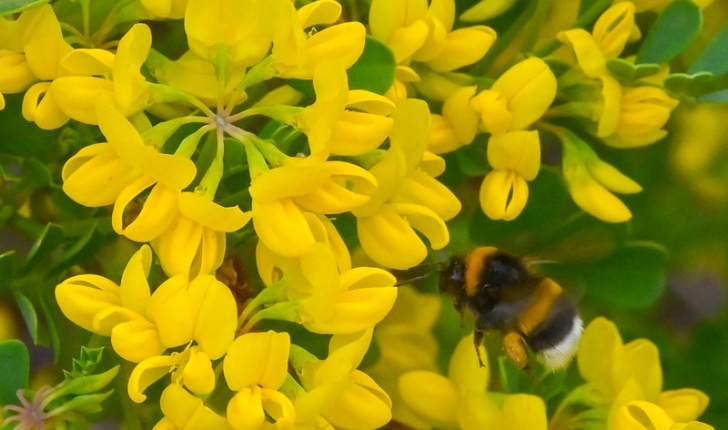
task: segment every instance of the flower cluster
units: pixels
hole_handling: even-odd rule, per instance
[[[44,131],[90,126],[58,170],[65,196],[107,218],[115,241],[137,244],[119,279],[78,266],[54,290],[62,314],[81,328],[108,338],[117,356],[135,365],[126,382],[129,399],[145,403],[154,383],[160,388],[159,406],[164,416],[154,429],[376,429],[395,419],[417,428],[547,428],[545,403],[535,395],[489,395],[490,370],[479,367],[468,341],[459,342],[446,377],[436,373],[434,340],[427,334],[434,321],[425,313],[399,326],[386,321],[379,332],[373,331],[394,308],[417,294],[400,288],[390,270],[410,270],[450,243],[448,223],[464,206],[442,177],[451,153],[466,149],[483,153],[479,206],[490,219],[513,221],[526,209],[531,183],[542,168],[542,145],[558,145],[565,189],[582,210],[608,223],[630,220],[630,209],[612,193],[637,193],[642,187],[599,157],[603,146],[621,149],[650,145],[667,135],[664,127],[678,101],[664,89],[668,64],[653,64],[653,73],[629,80],[615,74],[613,64],[636,66],[624,48],[640,38],[634,14],[666,7],[664,1],[618,2],[605,9],[590,31],[571,23],[551,35],[559,49],[533,50],[539,36],[518,55],[503,49],[493,28],[479,24],[508,11],[514,0],[480,1],[458,17],[455,0],[371,0],[361,24],[356,7],[332,0],[125,0],[98,7],[91,1],[28,5],[22,12],[0,18],[0,110],[6,107],[6,95],[22,93],[22,116]],[[609,408],[609,428],[627,428],[646,415],[656,427],[694,421],[708,399],[695,392],[661,393],[659,362],[624,358],[632,349],[612,333],[614,348],[603,354],[598,322],[586,335],[578,358],[591,408]],[[376,380],[359,368],[374,338],[380,346],[380,363],[369,368]],[[231,278],[222,273],[243,253],[256,256]],[[605,381],[606,357],[627,369]],[[419,353],[414,365],[397,356],[404,349]],[[170,47],[164,41],[167,31],[184,38]],[[676,412],[688,399],[702,406]],[[310,339],[329,344],[325,352],[317,351]],[[644,368],[653,372],[651,380],[638,379]],[[419,304],[433,310],[439,306],[426,299]],[[361,249],[363,258],[351,259],[353,249]],[[69,20],[69,7],[80,12]]]

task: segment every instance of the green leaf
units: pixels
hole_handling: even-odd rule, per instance
[[[714,81],[714,76],[708,72],[698,72],[700,73],[690,75],[686,74],[672,74],[667,77],[664,82],[664,87],[669,91],[691,97],[699,97],[710,91],[711,86]]]
[[[709,72],[717,76],[728,73],[728,24],[726,24],[721,31],[702,53],[689,69],[688,74],[694,74],[700,72]]]
[[[56,224],[48,223],[43,231],[32,247],[28,255],[24,264],[21,269],[21,273],[26,273],[42,260],[48,256],[61,245],[64,236],[62,228]]]
[[[96,251],[100,249],[102,242],[102,236],[99,232],[95,223],[86,233],[71,246],[64,253],[60,255],[51,268],[51,270],[56,271],[62,270],[76,264],[81,260],[86,258]]]
[[[648,63],[659,64],[666,63],[682,52],[698,33],[702,26],[702,13],[700,7],[691,0],[676,0],[668,5],[660,15],[645,39],[637,55],[636,64],[643,64]]]
[[[46,3],[50,0],[2,0],[0,3],[0,15],[6,15],[23,11],[24,10],[40,4]]]
[[[700,102],[717,103],[725,104],[728,103],[728,89],[726,90],[719,91],[707,94],[703,96],[698,99]]]
[[[0,378],[0,405],[16,404],[20,404],[16,394],[17,390],[27,388],[29,384],[29,353],[25,344],[17,339],[9,339],[11,340],[0,341],[0,368],[3,374]]]
[[[607,69],[618,79],[625,82],[629,82],[636,81],[645,77],[651,76],[659,73],[660,69],[659,65],[655,64],[635,64],[626,60],[618,58],[614,58],[607,61]]]
[[[16,254],[15,250],[10,250],[0,255],[0,292],[4,290],[9,285],[13,278],[14,274],[14,259]]]
[[[665,278],[664,272],[667,262],[667,253],[664,248],[653,243],[643,242],[632,242],[621,248],[600,263],[589,268],[582,274],[586,284],[586,296],[604,303],[625,309],[643,309],[653,304],[660,296],[664,288]]]
[[[39,321],[37,312],[33,304],[29,298],[23,294],[18,294],[16,297],[17,304],[33,342],[38,344],[39,332]]]
[[[363,53],[352,67],[348,69],[349,85],[349,89],[362,89],[383,95],[391,86],[394,81],[396,63],[393,52],[382,42],[370,36],[367,36]]]
[[[471,144],[459,148],[455,153],[459,167],[459,170],[468,176],[484,176],[490,169],[486,154],[486,143],[487,137],[480,133]]]

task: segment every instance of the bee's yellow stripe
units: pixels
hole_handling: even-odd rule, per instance
[[[519,325],[522,333],[527,335],[545,319],[549,312],[554,302],[563,292],[562,288],[555,282],[549,278],[544,278],[538,285],[534,294],[534,299],[532,303],[523,313],[519,319]]]
[[[488,260],[497,252],[497,248],[493,247],[478,247],[469,254],[467,256],[465,260],[466,267],[465,274],[465,288],[466,296],[470,297],[477,293],[479,283],[480,283],[483,271]]]

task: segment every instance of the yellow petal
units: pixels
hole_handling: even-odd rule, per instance
[[[412,203],[397,203],[395,206],[398,213],[409,222],[411,226],[424,235],[430,242],[431,247],[436,250],[444,248],[449,242],[450,237],[448,229],[443,219],[437,213],[425,206]]]
[[[477,89],[476,85],[468,87],[463,87],[446,99],[443,106],[442,113],[452,127],[458,142],[462,145],[470,144],[474,139],[478,129],[479,116],[473,109],[470,103]]]
[[[292,78],[311,79],[316,68],[321,62],[334,58],[346,69],[352,66],[359,58],[363,52],[366,33],[365,27],[360,22],[346,22],[329,27],[311,36],[307,41],[308,54],[306,63],[302,67],[300,72],[287,76]]]
[[[124,359],[138,364],[144,360],[161,354],[165,349],[160,340],[158,333],[154,324],[142,318],[139,318],[116,325],[111,332],[111,343],[116,353]]]
[[[635,401],[621,407],[615,416],[614,423],[614,428],[629,430],[636,430],[653,429],[666,430],[670,429],[674,421],[668,416],[666,412],[656,405],[645,401]]]
[[[389,137],[391,148],[396,148],[400,150],[404,153],[408,171],[413,170],[421,161],[427,146],[429,138],[429,120],[430,116],[428,104],[422,100],[412,99],[408,99],[398,104],[397,109],[393,112],[392,117],[395,122]]]
[[[618,81],[610,76],[601,76],[602,86],[602,108],[598,125],[597,135],[601,137],[608,136],[615,132],[619,124],[621,107],[622,89]]]
[[[393,119],[386,117],[362,112],[350,111],[346,111],[341,114],[333,125],[331,129],[330,141],[328,147],[332,154],[351,156],[361,155],[371,151],[377,148],[385,141],[393,127]]]
[[[307,4],[301,7],[297,10],[297,14],[301,27],[305,29],[314,25],[327,24],[332,24],[338,19],[341,14],[341,6],[338,2],[331,0],[321,0]]]
[[[226,380],[231,390],[237,391],[249,386],[258,385],[266,388],[277,389],[283,384],[287,374],[290,340],[289,334],[284,332],[278,333],[269,331],[262,333],[247,333],[237,338],[230,347],[224,361],[223,368]]]
[[[72,51],[72,47],[64,41],[60,25],[52,8],[48,5],[43,5],[25,12],[35,23],[24,47],[26,58],[30,67],[38,78],[42,80],[52,80],[58,77],[62,70],[60,66],[62,58]]]
[[[102,49],[75,49],[62,59],[62,65],[75,75],[92,76],[96,76],[111,77],[115,56],[112,52]]]
[[[169,279],[160,285],[154,293],[150,301],[147,314],[156,326],[160,340],[165,347],[170,348],[189,343],[193,338],[195,320],[192,310],[192,302],[188,293],[188,284],[184,278],[178,276]]]
[[[114,203],[121,191],[137,178],[139,173],[134,171],[125,161],[119,158],[113,147],[108,143],[97,143],[85,147],[65,163],[62,171],[63,185],[63,191],[76,202],[85,206],[94,207],[105,206]]]
[[[303,324],[308,330],[314,333],[331,334],[347,334],[359,332],[373,327],[383,319],[391,310],[397,295],[397,289],[392,286],[381,288],[363,288],[347,291],[339,294],[330,314],[324,318],[320,318],[315,314],[302,314]]]
[[[122,275],[121,284],[119,291],[121,299],[122,306],[135,312],[140,314],[144,314],[151,295],[147,278],[151,266],[152,258],[151,250],[148,245],[144,245],[129,260]]]
[[[377,214],[370,216],[357,218],[357,231],[362,247],[369,257],[382,266],[403,270],[413,267],[422,262],[427,255],[427,249],[410,224],[404,219],[391,206],[383,206]]]
[[[487,389],[490,379],[490,372],[488,367],[480,367],[478,359],[473,347],[473,336],[470,334],[461,339],[458,343],[451,357],[448,370],[448,375],[451,381],[453,381],[459,390],[467,395],[474,394],[485,393]],[[479,348],[479,353],[482,358],[484,363],[488,363],[487,349],[483,348]]]
[[[101,276],[89,274],[71,277],[57,286],[55,292],[56,300],[64,315],[75,324],[89,331],[95,331],[91,320],[100,312],[111,307],[117,307],[121,305],[121,300],[119,288],[115,283]],[[103,329],[99,334],[109,336],[113,325]]]
[[[190,282],[189,289],[189,296],[192,307],[192,313],[194,320],[194,339],[199,346],[201,351],[205,352],[211,359],[215,360],[223,356],[234,339],[237,322],[237,305],[230,289],[219,281],[213,275],[205,274],[199,276]]]
[[[43,82],[34,85],[27,91],[23,99],[22,111],[23,115],[26,120],[35,122],[38,127],[45,130],[52,130],[60,127],[66,123],[70,118],[59,106],[53,91],[50,90],[51,83]],[[44,97],[39,101],[41,95]]]
[[[465,66],[470,65],[480,60],[488,51],[496,39],[496,33],[492,28],[485,26],[471,26],[448,33],[446,42],[440,55],[431,60],[427,63],[433,70],[441,72],[455,70]]]
[[[293,257],[305,254],[316,241],[301,210],[292,199],[281,199],[266,204],[253,199],[252,210],[254,228],[260,239],[272,250],[281,255]]]
[[[0,49],[0,67],[3,71],[3,75],[0,78],[0,93],[18,93],[24,91],[30,87],[37,79],[30,68],[26,60],[24,55],[5,49]]]
[[[663,383],[662,370],[659,358],[659,351],[655,344],[645,339],[638,339],[625,345],[626,362],[630,365],[630,375],[638,382],[647,401],[657,402],[661,392]]]
[[[462,207],[460,202],[453,192],[447,187],[431,176],[421,171],[414,171],[405,180],[397,196],[404,201],[426,207],[434,211],[438,217],[445,221],[449,220],[459,213]]]
[[[373,35],[384,42],[388,43],[393,34],[399,29],[410,25],[416,21],[422,19],[426,15],[429,3],[425,0],[407,0],[399,2],[394,2],[387,0],[372,0],[369,15],[369,24]]]
[[[398,385],[403,401],[418,414],[425,417],[431,422],[447,428],[453,426],[456,422],[456,415],[459,399],[457,389],[453,382],[442,376],[432,372],[422,371],[413,371],[406,373],[399,378]]]
[[[98,119],[96,113],[96,104],[100,97],[108,97],[113,95],[113,83],[105,79],[92,77],[74,76],[68,76],[56,79],[52,82],[50,88],[59,107],[65,114],[74,119],[81,122],[94,125],[98,123]]]
[[[518,430],[522,429],[537,430],[546,430],[548,427],[546,409],[543,399],[534,395],[522,394],[508,395],[502,408],[503,414],[502,418],[503,420],[502,424],[504,430]]]
[[[522,130],[540,119],[551,105],[556,94],[557,85],[555,76],[546,63],[537,57],[531,57],[519,63],[512,67],[496,80],[491,90],[499,93],[508,100],[508,111],[512,114],[512,118],[509,130]]]
[[[215,375],[210,358],[203,352],[199,351],[197,347],[191,347],[189,358],[183,369],[183,377],[184,385],[193,393],[202,395],[210,393],[215,387]]]
[[[124,226],[124,214],[132,200],[136,197],[154,182],[148,178],[142,177],[125,188],[119,195],[115,203],[112,215],[112,226],[117,233],[137,242],[149,242],[162,234],[174,219],[178,209],[177,197],[179,192],[160,184],[154,186],[148,196],[141,211],[135,219]]]
[[[524,179],[528,181],[535,179],[540,168],[540,163],[541,157],[539,136],[536,131],[517,131],[493,136],[489,139],[487,151],[488,161],[492,168],[498,170],[504,170],[508,169],[516,172]]]
[[[223,207],[217,204],[210,199],[198,194],[190,192],[182,192],[179,197],[179,209],[181,214],[197,222],[206,227],[212,228],[217,231],[226,232],[233,232],[241,229],[251,218],[253,214],[242,212],[237,206],[229,207]]]
[[[480,189],[479,197],[481,208],[486,215],[492,219],[509,221],[515,219],[522,211],[525,207],[528,197],[528,186],[524,178],[512,170],[493,170],[487,174],[482,183]]]
[[[145,401],[147,397],[143,393],[148,387],[169,373],[173,366],[179,363],[178,357],[172,356],[153,356],[141,362],[135,366],[130,376],[127,384],[129,397],[136,403],[141,403]]]
[[[574,29],[561,32],[556,37],[566,44],[570,45],[574,50],[580,67],[588,77],[595,78],[606,75],[608,72],[606,68],[606,58],[591,34],[582,29]]]
[[[140,71],[151,47],[152,37],[149,27],[144,24],[136,24],[120,39],[113,70],[113,82],[115,99],[124,114],[128,116],[146,107],[148,98],[147,83]]]
[[[709,397],[702,392],[698,390],[686,388],[675,390],[667,391],[660,393],[658,404],[669,414],[671,418],[678,422],[688,422],[696,420],[705,410],[709,403]]]
[[[584,379],[592,384],[604,397],[598,400],[605,403],[612,400],[620,387],[613,386],[613,379],[624,361],[625,355],[621,337],[614,323],[600,316],[592,321],[584,330],[577,354],[577,361],[579,370]]]
[[[587,167],[590,174],[600,183],[609,189],[615,192],[628,194],[640,192],[642,188],[639,184],[620,172],[611,165],[596,158],[589,161]]]
[[[259,430],[265,421],[265,413],[262,406],[261,388],[257,386],[243,388],[236,393],[228,403],[227,408],[227,418],[231,425],[237,430]]]
[[[615,4],[604,12],[602,14],[595,24],[592,32],[593,36],[601,51],[608,58],[617,57],[623,50],[635,25],[634,20],[635,6],[632,2],[624,1]]]

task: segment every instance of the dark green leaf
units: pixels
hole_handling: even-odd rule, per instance
[[[22,294],[18,294],[16,298],[17,304],[32,339],[34,343],[38,344],[38,335],[39,321],[37,312],[33,304],[28,297]]]
[[[728,24],[727,24],[691,66],[688,73],[693,74],[700,72],[709,72],[717,76],[728,73]]]
[[[0,3],[0,15],[6,15],[19,12],[23,10],[27,9],[40,4],[46,3],[50,0],[2,0]]]
[[[26,158],[23,163],[24,172],[23,175],[23,180],[27,187],[32,189],[36,189],[48,186],[52,184],[52,176],[48,167],[43,163],[34,158]]]
[[[396,63],[393,52],[382,42],[370,36],[367,36],[364,51],[358,60],[347,72],[349,79],[349,89],[363,89],[379,94],[384,94],[391,86],[394,81]]]
[[[458,149],[455,154],[456,154],[459,167],[459,170],[468,176],[484,176],[490,169],[486,154],[486,142],[487,138],[481,134],[469,145],[464,146]]]
[[[691,97],[698,97],[708,92],[714,79],[713,75],[708,72],[701,72],[693,75],[683,74],[672,74],[667,77],[664,82],[664,85],[666,89],[673,92]]]
[[[621,81],[628,82],[636,81],[645,77],[659,73],[660,69],[659,65],[655,64],[635,64],[626,60],[618,58],[614,58],[607,61],[607,67],[612,74]]]
[[[88,257],[100,248],[102,237],[95,224],[87,230],[85,234],[69,247],[66,251],[62,253],[54,263],[51,269],[55,271],[62,270],[76,264],[81,260]]]
[[[653,304],[660,296],[663,290],[665,279],[664,272],[667,260],[667,254],[664,248],[652,243],[640,242],[633,242],[619,249],[602,262],[585,270],[583,277],[585,281],[587,297],[624,309],[643,309]]]
[[[6,106],[0,118],[0,153],[24,157],[37,157],[47,161],[55,155],[54,132],[38,128],[35,124],[24,119],[22,115],[22,108],[23,94],[5,94]],[[0,5],[5,5],[4,1],[0,0]]]
[[[10,250],[0,255],[0,291],[3,291],[10,283],[13,278],[14,268],[14,260],[16,252],[14,250]]]
[[[15,339],[0,341],[0,368],[3,374],[0,378],[0,405],[16,404],[20,404],[16,394],[17,390],[27,388],[29,383],[29,353],[27,348],[23,342]]]
[[[719,91],[707,94],[697,99],[702,102],[715,103],[719,103],[724,104],[728,103],[728,90]]]
[[[27,273],[35,265],[47,257],[60,246],[64,236],[62,228],[56,224],[48,223],[43,231],[32,247],[21,270],[22,273]]]
[[[668,5],[660,15],[645,39],[637,55],[636,64],[643,64],[648,63],[659,64],[666,63],[682,52],[698,33],[702,26],[702,13],[700,7],[691,0],[676,0]]]

